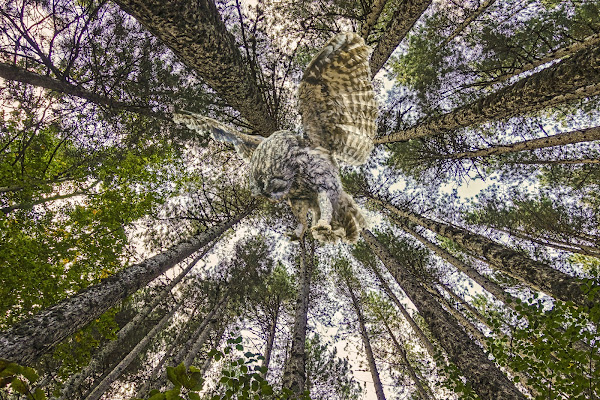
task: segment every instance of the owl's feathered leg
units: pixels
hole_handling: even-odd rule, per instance
[[[335,227],[335,230],[332,226],[332,220],[334,213],[334,207],[330,198],[327,192],[323,191],[318,193],[318,205],[320,217],[315,223],[315,219],[313,219],[313,225],[311,229],[314,238],[324,242],[332,242],[334,243],[345,236],[345,231],[343,227],[339,226]]]
[[[306,231],[308,224],[307,216],[308,212],[311,209],[309,200],[297,199],[291,200],[290,198],[289,202],[292,212],[298,221],[298,225],[295,230],[287,233],[287,236],[292,240],[300,240],[304,235]]]

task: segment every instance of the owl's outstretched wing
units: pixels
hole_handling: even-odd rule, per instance
[[[333,37],[313,59],[305,71],[299,87],[299,110],[302,115],[303,125],[309,139],[315,147],[320,146],[328,150],[339,159],[353,165],[363,164],[371,152],[376,131],[377,104],[375,100],[369,65],[370,48],[359,35],[352,33],[342,33]]]
[[[173,121],[176,123],[181,123],[185,125],[190,129],[200,132],[210,132],[214,140],[232,143],[238,153],[246,162],[250,162],[250,159],[254,151],[264,138],[259,136],[247,135],[233,130],[227,126],[211,118],[187,111],[181,111],[173,115]]]

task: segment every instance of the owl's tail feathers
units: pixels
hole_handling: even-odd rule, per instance
[[[334,213],[332,227],[334,229],[339,226],[345,229],[345,236],[343,240],[349,243],[356,243],[363,228],[366,227],[366,221],[362,213],[352,197],[343,191],[338,206]]]
[[[206,116],[183,110],[173,115],[173,122],[186,125],[189,129],[194,130],[200,133],[209,132],[214,140],[232,143],[242,158],[249,161],[253,152],[263,139],[262,137],[248,135],[238,132],[224,124]]]

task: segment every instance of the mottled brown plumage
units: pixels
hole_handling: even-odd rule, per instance
[[[312,233],[315,238],[324,242],[335,242],[340,239],[349,242],[355,242],[365,224],[365,219],[353,199],[342,188],[337,160],[354,165],[364,164],[372,150],[376,127],[377,105],[374,98],[368,61],[370,49],[359,35],[352,33],[341,33],[332,38],[314,58],[305,71],[299,87],[299,100],[298,105],[302,118],[305,136],[288,131],[277,131],[267,138],[241,134],[212,119],[189,113],[176,114],[174,120],[185,124],[192,129],[211,131],[215,139],[233,143],[240,155],[250,162],[250,187],[254,196],[263,196],[274,201],[287,200],[300,224],[293,236],[302,237],[308,225],[308,212],[312,213]]]

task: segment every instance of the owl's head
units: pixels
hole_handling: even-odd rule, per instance
[[[270,201],[276,202],[280,200],[288,194],[293,183],[293,179],[290,179],[283,176],[263,176],[258,178],[254,177],[250,179],[250,188],[254,197],[263,197]]]

